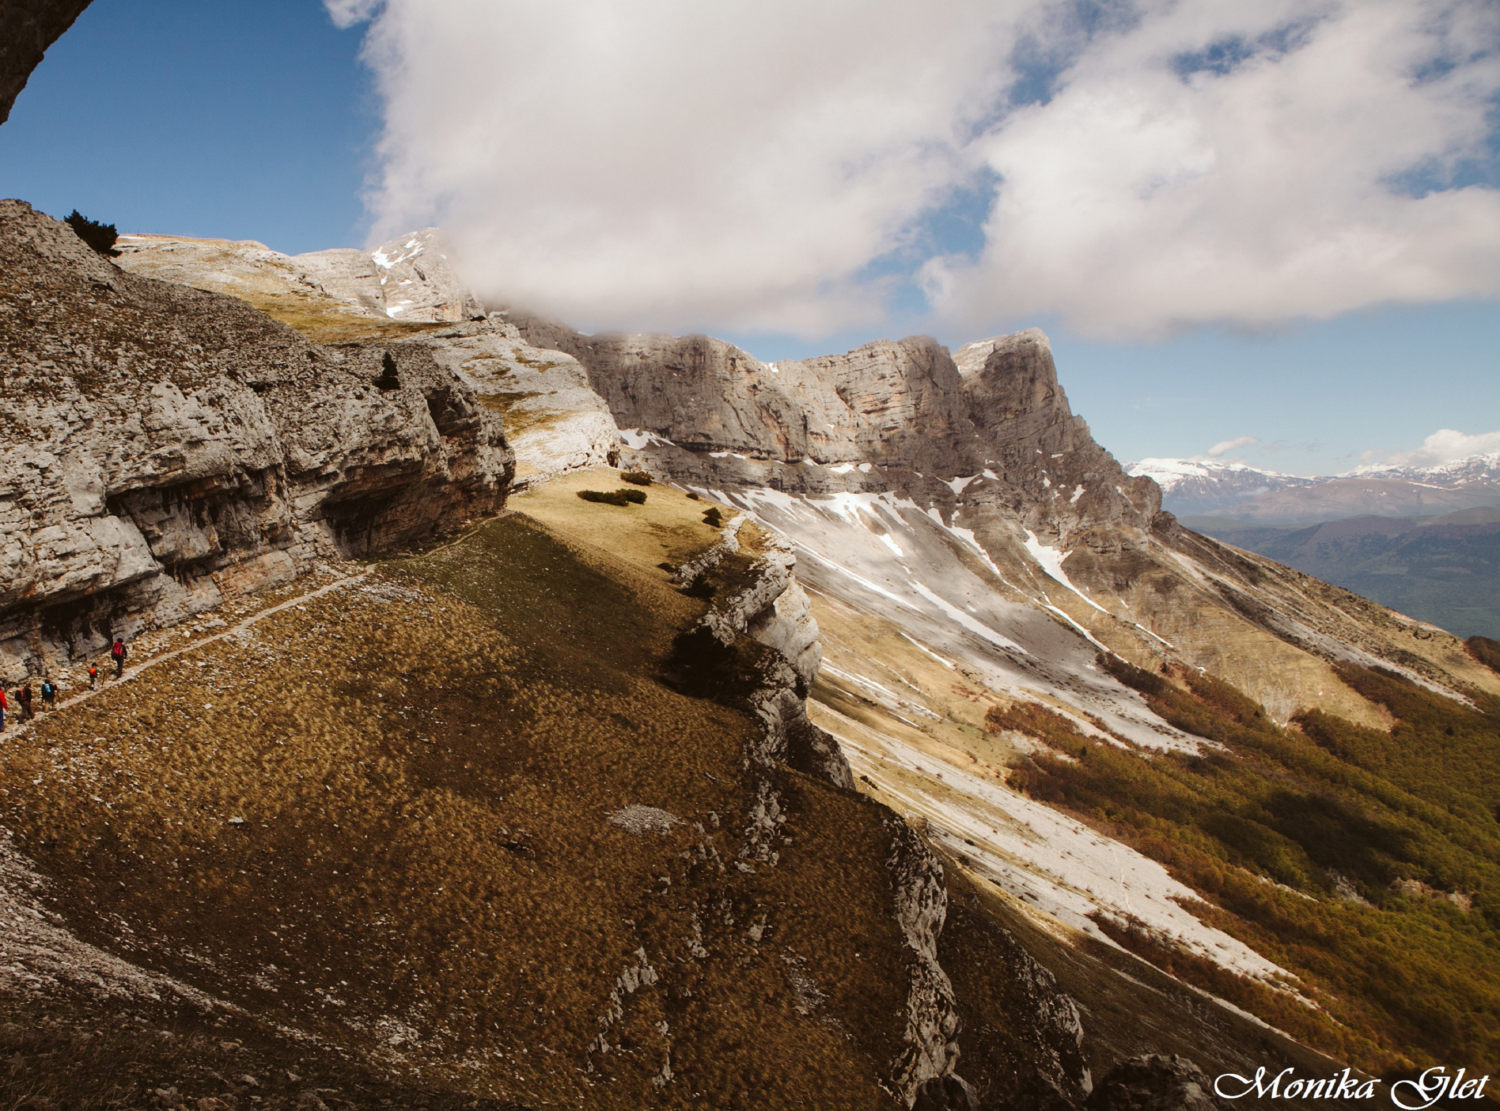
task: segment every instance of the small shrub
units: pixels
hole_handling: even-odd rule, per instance
[[[695,492],[687,492],[686,497],[690,500],[695,500],[693,501],[701,500],[700,495]]]
[[[653,484],[652,478],[645,471],[626,471],[621,477],[623,481],[640,486],[649,486]]]
[[[579,491],[577,496],[586,501],[624,507],[630,504],[644,504],[646,500],[646,495],[643,491],[622,489],[610,492],[587,490]]]
[[[711,507],[704,512],[703,521],[712,527],[717,528],[722,527],[722,514],[718,507]]]
[[[107,257],[117,257],[121,253],[113,247],[119,236],[115,225],[96,222],[85,217],[76,209],[64,220],[85,243],[98,253]]]

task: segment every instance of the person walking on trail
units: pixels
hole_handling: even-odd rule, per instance
[[[44,708],[49,712],[55,710],[56,706],[56,698],[58,687],[48,678],[43,680],[41,687],[42,700]]]
[[[91,663],[88,668],[89,681],[91,690],[98,690],[99,671],[97,665]]]
[[[121,637],[117,637],[111,649],[111,656],[115,664],[116,669],[114,678],[121,678],[127,654],[127,649]]]
[[[4,730],[6,712],[9,707],[3,688],[0,688],[0,731]]]
[[[16,696],[22,715],[21,719],[23,722],[31,720],[34,716],[32,708],[32,692],[29,682],[18,689]]]

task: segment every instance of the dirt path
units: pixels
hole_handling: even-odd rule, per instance
[[[97,689],[86,689],[59,702],[54,713],[81,703],[102,693],[121,683],[128,682],[144,671],[189,652],[240,633],[266,618],[329,593],[361,582],[373,573],[373,569],[366,569],[252,614],[222,631],[154,656],[133,667],[127,666],[119,679],[101,677],[102,681]],[[29,723],[17,724],[14,730],[6,729],[6,735],[20,736],[28,731]]]

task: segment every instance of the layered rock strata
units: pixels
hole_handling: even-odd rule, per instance
[[[634,453],[623,456],[675,479],[709,487],[761,487],[808,495],[889,491],[906,493],[950,513],[962,494],[967,504],[993,504],[1027,528],[1056,535],[1118,525],[1144,530],[1160,509],[1160,492],[1152,481],[1129,477],[1068,407],[1045,335],[1035,329],[970,346],[963,369],[930,337],[874,342],[843,355],[765,364],[724,341],[702,336],[627,335],[585,336],[539,318],[512,314],[521,333],[533,346],[566,351],[584,364],[592,387],[606,400]],[[1082,486],[1085,494],[1058,502],[1056,493]]]
[[[748,709],[761,724],[761,737],[747,754],[746,769],[768,770],[783,762],[849,791],[854,788],[853,774],[835,740],[808,719],[806,701],[821,660],[820,634],[806,595],[794,577],[796,558],[789,544],[776,534],[766,534],[749,563],[741,587],[715,601],[708,613],[678,639],[675,658],[669,666],[671,681],[687,689],[712,692]],[[741,553],[737,532],[746,519],[741,515],[728,524],[719,543],[676,573],[676,585],[690,593],[729,556]],[[769,650],[756,663],[753,680],[748,685],[736,679],[735,645],[745,635]]]
[[[14,200],[0,203],[0,260],[8,281],[0,292],[0,409],[10,433],[0,458],[0,672],[11,678],[102,648],[113,637],[213,608],[228,596],[285,582],[321,558],[348,558],[408,542],[502,507],[514,464],[498,418],[480,403],[471,388],[419,346],[319,348],[238,300],[122,272],[83,244],[70,229]]]
[[[563,352],[537,349],[527,344],[514,326],[498,318],[464,323],[403,342],[428,352],[434,361],[472,389],[485,407],[503,416],[508,440],[516,455],[515,487],[519,489],[558,473],[619,462],[620,431],[605,401],[591,389],[586,372],[576,360]]]
[[[1045,335],[1036,329],[968,344],[953,356],[929,337],[872,343],[843,355],[769,364],[712,337],[647,335],[584,336],[552,322],[514,312],[510,317],[532,345],[564,350],[580,361],[622,430],[622,462],[695,489],[722,491],[803,546],[844,565],[839,551],[820,548],[830,515],[885,537],[893,556],[888,572],[864,577],[899,596],[928,564],[981,558],[988,587],[1008,601],[1044,610],[1092,642],[1143,666],[1204,667],[1238,686],[1280,720],[1309,705],[1330,708],[1362,724],[1378,725],[1380,715],[1339,681],[1330,662],[1391,665],[1417,680],[1454,688],[1491,685],[1453,637],[1178,527],[1150,478],[1129,476],[1069,409]],[[962,552],[913,551],[870,500],[931,516]],[[805,498],[806,512],[776,497]],[[927,575],[925,586],[942,594],[942,583]]]

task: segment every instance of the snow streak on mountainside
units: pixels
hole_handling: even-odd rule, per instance
[[[978,871],[1027,903],[1077,929],[1102,937],[1090,914],[1136,919],[1235,971],[1269,981],[1285,972],[1228,936],[1199,922],[1189,910],[1196,897],[1158,864],[1004,787],[1005,768],[1029,748],[1023,737],[985,737],[981,705],[1010,698],[1056,706],[1088,734],[1147,749],[1199,752],[1203,743],[1166,724],[1094,663],[1098,648],[1060,607],[1029,603],[965,528],[947,525],[909,499],[886,494],[812,499],[763,490],[713,491],[795,541],[800,579],[813,594],[826,662],[815,694],[814,720],[837,737],[860,775],[896,810],[924,817],[930,829],[975,860]],[[1086,596],[1020,561],[1005,569],[1033,593]],[[893,720],[873,724],[859,706],[876,705]],[[882,642],[873,652],[861,641]]]

